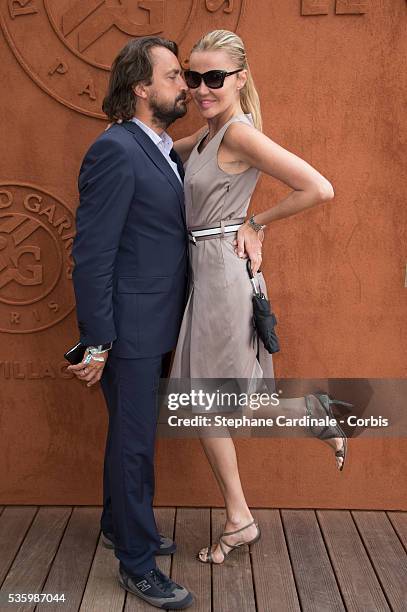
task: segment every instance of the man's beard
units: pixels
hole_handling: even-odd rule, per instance
[[[161,103],[157,101],[157,96],[155,95],[150,100],[150,107],[153,113],[153,122],[160,127],[164,127],[165,129],[179,118],[183,117],[186,114],[187,110],[186,104],[180,104],[180,101],[186,101],[186,95],[181,95],[177,97],[173,104],[165,103]]]

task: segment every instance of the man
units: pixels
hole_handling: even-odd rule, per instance
[[[156,37],[131,39],[113,62],[108,92],[103,104],[103,110],[114,124],[97,138],[84,157],[78,183],[80,198],[76,221],[77,231],[73,249],[75,265],[73,274],[80,341],[88,347],[82,363],[68,368],[90,387],[100,379],[109,414],[109,427],[106,445],[104,471],[104,506],[100,524],[105,545],[113,547],[119,562],[119,582],[126,589],[157,607],[172,609],[186,608],[194,601],[187,590],[171,580],[156,567],[155,554],[172,554],[176,547],[174,541],[158,534],[152,506],[154,491],[154,467],[153,462],[157,415],[157,391],[164,355],[175,347],[184,308],[187,282],[187,237],[183,193],[183,170],[181,161],[172,149],[172,140],[164,130],[178,118],[185,115],[187,87],[183,79],[175,43]]]

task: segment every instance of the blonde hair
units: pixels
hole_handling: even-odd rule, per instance
[[[247,80],[245,85],[240,91],[240,101],[243,112],[252,114],[253,123],[258,130],[262,131],[262,119],[259,98],[249,66],[243,41],[237,34],[227,30],[215,30],[202,36],[194,46],[191,52],[198,51],[209,51],[222,50],[227,53],[238,68],[247,70]]]

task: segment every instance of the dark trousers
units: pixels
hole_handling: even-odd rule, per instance
[[[157,418],[157,394],[162,364],[162,355],[137,359],[126,359],[109,356],[102,375],[101,383],[109,414],[109,425],[105,451],[104,472],[103,512],[101,518],[101,529],[107,535],[113,535],[115,542],[115,554],[128,573],[140,575],[156,567],[154,553],[159,549],[160,541],[152,506],[154,494],[154,453]]]

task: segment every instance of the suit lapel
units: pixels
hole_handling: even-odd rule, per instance
[[[181,184],[167,161],[156,145],[151,139],[137,124],[132,121],[124,121],[121,125],[126,129],[131,132],[146,153],[158,168],[165,176],[174,189],[178,197],[183,218],[185,222],[184,192]],[[180,163],[176,158],[177,165],[180,170]],[[183,169],[182,171],[181,177],[183,180]]]
[[[170,153],[170,156],[173,161],[177,164],[178,172],[183,182],[185,174],[183,164],[179,156],[173,148]]]

